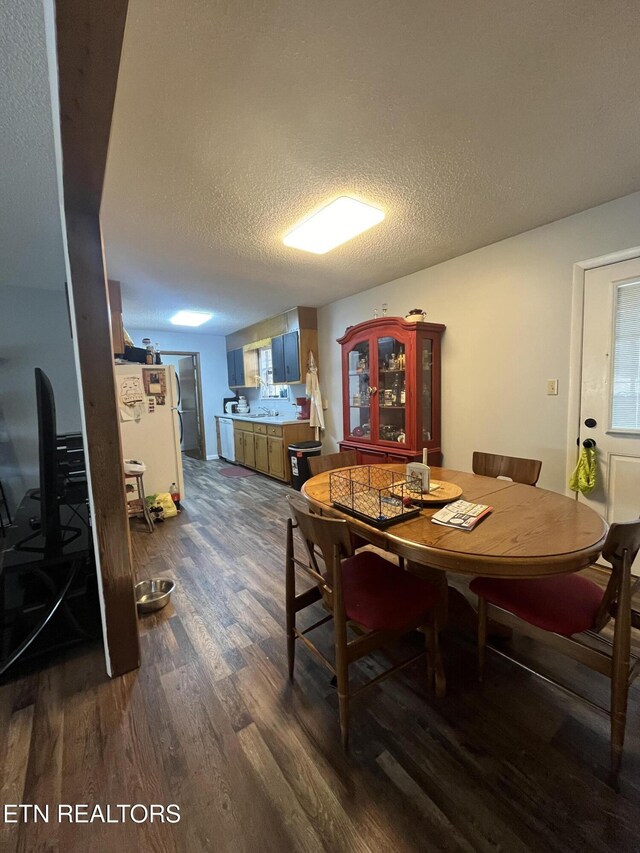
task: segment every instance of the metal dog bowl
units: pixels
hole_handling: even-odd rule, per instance
[[[135,594],[138,611],[140,613],[145,613],[159,610],[166,606],[170,600],[171,594],[175,587],[175,581],[163,578],[155,578],[139,582],[135,586]]]

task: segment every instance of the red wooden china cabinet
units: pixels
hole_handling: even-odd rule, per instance
[[[430,463],[439,466],[442,462],[440,420],[441,337],[446,327],[440,324],[407,321],[398,317],[384,317],[369,320],[348,328],[338,341],[342,349],[344,438],[340,445],[340,450],[356,450],[359,464],[404,463],[422,459],[423,448],[428,448]]]

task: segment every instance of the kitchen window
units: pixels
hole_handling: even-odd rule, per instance
[[[289,399],[289,386],[285,384],[273,384],[272,352],[271,347],[262,347],[259,351],[260,399]]]

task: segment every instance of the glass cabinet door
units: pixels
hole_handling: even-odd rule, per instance
[[[406,352],[405,343],[393,337],[382,337],[377,339],[378,387],[375,397],[378,414],[378,440],[406,444]]]
[[[348,386],[348,433],[350,438],[371,439],[370,356],[370,346],[369,341],[364,341],[355,345],[353,349],[349,351],[347,359]]]
[[[422,442],[426,443],[432,440],[433,426],[432,391],[433,340],[426,338],[422,340],[421,348],[422,398]]]

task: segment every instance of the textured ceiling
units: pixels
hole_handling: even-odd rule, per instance
[[[520,232],[640,189],[640,52],[637,48],[640,26],[637,0],[400,0],[183,0],[179,3],[131,0],[103,205],[106,251],[110,276],[122,280],[128,326],[166,328],[168,316],[179,308],[211,309],[217,316],[199,331],[224,333],[296,304],[318,306]],[[304,216],[342,193],[353,195],[385,209],[385,222],[322,257],[285,247],[280,238]]]
[[[0,7],[0,198],[2,209],[0,220],[0,285],[63,290],[65,278],[64,253],[55,160],[51,101],[43,4],[42,0],[3,0]]]

